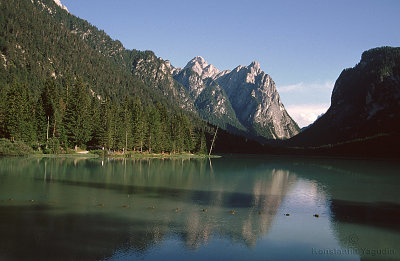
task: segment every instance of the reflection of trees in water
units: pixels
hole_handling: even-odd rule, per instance
[[[337,238],[342,247],[349,249],[354,249],[360,256],[362,260],[400,260],[400,226],[399,222],[400,210],[400,205],[395,203],[381,202],[366,203],[340,200],[331,200],[331,209],[334,219],[333,228]],[[376,251],[374,255],[372,251]]]
[[[296,173],[299,178],[313,180],[319,187],[323,187],[325,195],[329,195],[329,207],[332,219],[330,223],[332,230],[340,245],[345,249],[351,249],[360,256],[362,260],[400,260],[400,227],[399,218],[400,214],[399,189],[400,176],[398,175],[399,163],[392,161],[373,160],[325,159],[305,159],[296,161]],[[382,253],[378,251],[387,251]]]
[[[136,254],[145,253],[149,247],[164,241],[166,236],[178,236],[188,248],[193,249],[209,242],[212,237],[228,238],[236,242],[242,242],[252,248],[259,238],[267,233],[283,199],[295,178],[289,171],[267,165],[239,163],[233,162],[227,167],[228,171],[224,171],[226,162],[213,161],[211,167],[209,160],[104,160],[88,160],[75,162],[71,159],[41,159],[27,160],[21,165],[19,160],[12,160],[0,165],[0,178],[2,173],[17,165],[19,169],[14,177],[4,176],[7,182],[0,184],[0,190],[5,189],[14,181],[20,182],[27,194],[44,190],[47,198],[63,203],[59,208],[78,203],[94,207],[94,198],[104,194],[105,207],[99,212],[93,211],[88,214],[70,213],[66,210],[57,214],[49,208],[32,210],[26,207],[14,210],[6,208],[2,209],[3,213],[9,213],[2,218],[5,224],[11,224],[12,229],[6,229],[6,233],[0,236],[3,243],[9,237],[14,245],[6,249],[17,249],[19,242],[26,246],[27,252],[40,257],[54,257],[58,251],[72,250],[65,257],[83,256],[92,259],[108,256],[117,250],[125,251],[133,249]],[[135,198],[132,207],[122,214],[113,212],[112,207],[121,207],[121,195],[129,195]],[[41,235],[40,245],[29,245],[29,241],[36,233]],[[158,204],[154,210],[147,209],[149,200]],[[23,219],[12,219],[18,212]],[[72,192],[67,199],[62,195]],[[36,182],[41,182],[43,186],[38,187]],[[18,233],[11,232],[18,227]],[[180,211],[174,211],[178,205]],[[234,209],[235,215],[229,212]],[[48,206],[47,202],[42,205]]]
[[[116,250],[133,250],[139,256],[145,254],[148,248],[155,244],[154,235],[150,234],[143,228],[149,225],[152,221],[146,221],[145,225],[140,219],[135,222],[130,222],[105,215],[83,215],[73,214],[55,215],[51,214],[50,208],[42,206],[21,206],[17,207],[9,206],[0,206],[0,260],[11,260],[99,260],[113,255]]]

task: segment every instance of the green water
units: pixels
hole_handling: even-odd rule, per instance
[[[0,260],[353,260],[400,260],[400,163],[386,161],[356,160],[311,159],[243,155],[239,156],[228,156],[218,159],[131,160],[0,158]]]

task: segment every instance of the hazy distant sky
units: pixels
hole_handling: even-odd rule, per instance
[[[127,49],[152,50],[158,56],[170,60],[173,66],[182,67],[195,56],[201,56],[221,70],[234,68],[239,65],[248,65],[254,60],[260,61],[261,69],[272,76],[276,84],[282,100],[290,115],[302,126],[309,124],[329,107],[331,94],[334,83],[342,70],[358,63],[364,50],[380,46],[400,46],[400,0],[357,0],[330,1],[326,0],[304,1],[300,0],[284,1],[254,1],[250,0],[234,1],[204,0],[200,1],[184,0],[116,0],[61,0],[71,13],[90,22],[107,33],[114,39],[120,40]]]

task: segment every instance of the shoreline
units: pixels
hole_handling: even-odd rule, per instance
[[[109,154],[104,156],[104,158],[121,159],[192,159],[213,158],[220,158],[223,156],[219,155],[215,155],[199,154],[184,153],[166,154],[160,154],[156,153],[152,154],[142,153],[130,153],[126,154],[117,154],[111,155]],[[103,156],[98,156],[101,157]]]
[[[40,158],[68,158],[91,159],[105,158],[116,159],[194,159],[217,158],[221,158],[221,155],[217,155],[195,154],[186,153],[184,154],[139,154],[141,153],[127,154],[108,155],[100,156],[99,154],[93,153],[81,154],[77,153],[75,154],[38,154],[16,155],[1,155],[1,157],[17,157]]]

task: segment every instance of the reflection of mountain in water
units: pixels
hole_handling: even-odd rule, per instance
[[[18,159],[2,159],[0,166],[0,193],[1,231],[0,240],[2,253],[11,253],[11,257],[22,258],[31,255],[40,259],[52,259],[59,253],[67,259],[78,257],[85,259],[97,259],[110,256],[117,251],[134,250],[138,255],[145,254],[148,248],[161,242],[168,236],[180,237],[188,248],[193,249],[207,243],[213,237],[228,238],[235,242],[242,242],[251,248],[259,238],[267,233],[283,199],[296,177],[288,171],[263,163],[258,164],[221,160],[210,163],[206,160],[162,160],[122,161],[112,160],[103,162],[91,160],[79,161],[54,159],[26,160],[22,165]],[[25,199],[36,197],[35,205],[27,203]],[[24,190],[19,192],[9,190],[17,187]],[[15,200],[11,202],[3,199],[13,196]],[[25,248],[24,252],[12,251],[19,248]],[[101,202],[105,207],[96,207]],[[126,210],[122,205],[130,205]],[[12,171],[14,175],[8,175]]]
[[[289,185],[289,172],[280,170],[272,170],[268,176],[264,178],[259,177],[255,179],[252,194],[226,193],[222,191],[214,193],[210,196],[211,202],[207,205],[207,217],[195,207],[188,216],[184,231],[183,232],[186,245],[192,248],[197,247],[204,243],[214,234],[224,237],[228,237],[235,241],[241,241],[250,247],[254,246],[258,238],[266,234],[272,223],[284,196],[287,193]],[[235,215],[231,213],[231,209],[235,211]]]

